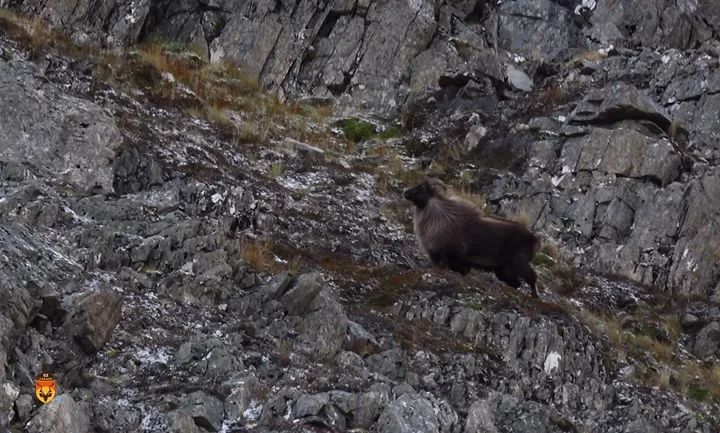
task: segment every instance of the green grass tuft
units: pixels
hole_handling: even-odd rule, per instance
[[[376,135],[376,129],[371,123],[355,118],[347,119],[340,122],[340,125],[346,138],[357,143],[368,140]]]
[[[557,261],[550,256],[542,252],[537,252],[534,256],[532,260],[532,265],[540,267],[551,268]]]
[[[693,399],[699,401],[705,401],[709,399],[710,397],[710,392],[708,389],[702,388],[690,388],[687,392],[688,396]]]

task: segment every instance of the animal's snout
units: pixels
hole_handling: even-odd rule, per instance
[[[409,200],[411,196],[411,191],[412,190],[408,189],[403,192],[403,198]]]

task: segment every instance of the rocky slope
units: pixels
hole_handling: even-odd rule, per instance
[[[719,429],[720,371],[713,362],[720,348],[718,242],[720,179],[717,166],[718,8],[711,2],[579,2],[524,1],[489,4],[482,1],[190,2],[137,1],[47,2],[27,0],[0,3],[43,17],[84,46],[124,47],[158,36],[185,44],[211,60],[233,59],[283,97],[335,101],[335,112],[402,122],[402,137],[349,145],[338,131],[316,147],[273,133],[272,139],[243,142],[225,130],[228,123],[249,122],[248,116],[201,117],[143,87],[116,86],[91,71],[106,58],[82,50],[32,49],[33,26],[22,41],[4,25],[0,34],[0,359],[0,428],[33,432],[371,431],[376,432],[713,432]],[[430,269],[415,245],[398,192],[420,172],[430,171],[484,194],[490,211],[525,217],[534,228],[561,245],[536,261],[546,293],[538,302],[480,272],[464,279]],[[57,375],[61,394],[52,404],[40,408],[32,399],[35,373],[48,370]],[[171,75],[156,73],[174,94],[193,94]],[[567,258],[590,273],[579,274],[562,261]],[[306,127],[325,129],[328,119]]]

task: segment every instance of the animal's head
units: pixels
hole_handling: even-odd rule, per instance
[[[403,197],[414,204],[419,208],[423,208],[431,198],[441,196],[445,190],[445,185],[438,178],[426,178],[423,182],[418,185],[408,189],[403,193]]]

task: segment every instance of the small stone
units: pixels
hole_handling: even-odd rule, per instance
[[[697,327],[701,322],[699,317],[691,313],[686,312],[681,316],[680,321],[682,328],[689,329]]]
[[[479,124],[472,127],[465,137],[464,141],[464,145],[467,151],[469,152],[475,149],[479,144],[481,139],[486,136],[488,131],[487,128]]]
[[[352,321],[347,321],[347,337],[344,347],[345,349],[356,353],[362,356],[366,356],[379,352],[380,347],[374,336],[367,331],[359,324]]]
[[[506,68],[507,78],[509,83],[514,87],[519,90],[523,91],[528,92],[532,91],[533,87],[533,83],[529,76],[525,72],[510,64],[508,64]]]

